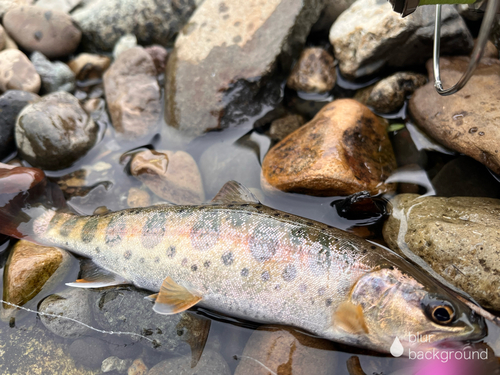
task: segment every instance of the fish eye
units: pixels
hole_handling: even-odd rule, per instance
[[[454,321],[456,315],[454,306],[449,302],[443,299],[438,296],[432,295],[428,295],[422,300],[422,305],[427,316],[434,322],[441,325],[445,325],[449,324]]]
[[[433,320],[438,323],[444,324],[448,324],[452,321],[454,317],[454,313],[453,309],[449,306],[446,306],[442,305],[444,306],[439,306],[435,307],[432,313]]]

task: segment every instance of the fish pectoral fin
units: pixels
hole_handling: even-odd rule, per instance
[[[239,203],[252,203],[256,204],[260,203],[250,190],[241,184],[235,181],[229,181],[223,186],[211,202],[216,204]]]
[[[97,288],[120,285],[127,284],[131,284],[129,281],[118,275],[112,272],[103,269],[98,266],[90,260],[86,259],[81,262],[81,278],[76,280],[74,283],[66,283],[67,286],[83,288]]]
[[[163,282],[155,302],[153,310],[158,313],[168,315],[175,314],[184,311],[193,306],[200,301],[202,297],[190,291],[186,288],[178,284],[171,278],[167,277]]]
[[[340,304],[340,305],[334,314],[333,320],[335,327],[339,328],[348,333],[353,334],[357,334],[368,333],[368,329],[364,317],[362,307],[359,305],[355,305],[351,302],[347,301]]]

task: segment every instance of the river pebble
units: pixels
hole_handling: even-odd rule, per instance
[[[166,63],[168,56],[168,51],[163,47],[159,45],[153,45],[145,48],[145,51],[150,54],[153,59],[157,72],[157,74],[163,74],[165,73]]]
[[[40,76],[42,83],[42,88],[46,93],[50,93],[60,91],[72,92],[75,88],[75,75],[71,69],[64,63],[60,61],[56,61],[52,62],[45,57],[42,53],[36,51],[31,54],[30,58],[37,72]]]
[[[267,133],[272,140],[276,141],[280,141],[306,123],[305,117],[295,114],[289,114],[281,118],[274,120],[271,124],[268,132]]]
[[[106,342],[103,340],[92,337],[85,337],[74,340],[69,346],[68,352],[76,363],[81,365],[89,369],[101,369],[101,365],[104,359],[109,355],[109,351]]]
[[[101,78],[105,70],[110,66],[111,60],[110,58],[106,56],[86,53],[81,53],[76,57],[69,61],[68,65],[74,73],[79,81],[92,80]]]
[[[133,361],[132,365],[128,368],[127,375],[145,375],[147,374],[149,370],[147,366],[145,364],[142,359],[138,358]]]
[[[287,86],[295,90],[310,93],[323,93],[329,91],[334,87],[336,80],[336,74],[334,60],[332,56],[327,51],[322,48],[315,47],[311,47],[303,50],[297,62],[293,68],[290,75],[287,80]]]
[[[230,373],[229,367],[226,361],[222,358],[220,354],[212,350],[204,350],[203,354],[195,367],[191,369],[191,357],[187,356],[179,358],[173,358],[162,361],[149,370],[148,375],[163,375],[167,374],[184,375],[229,375]]]
[[[0,52],[0,94],[8,90],[21,90],[36,93],[40,90],[41,80],[35,68],[29,59],[21,51],[14,49],[7,49]]]
[[[113,56],[114,60],[116,60],[120,54],[131,48],[137,47],[137,39],[135,35],[133,34],[126,34],[120,37],[120,38],[115,45],[113,51]]]
[[[127,202],[128,207],[133,208],[143,207],[147,207],[151,205],[151,198],[148,192],[144,190],[137,188],[133,187],[131,188],[130,188],[128,193]]]

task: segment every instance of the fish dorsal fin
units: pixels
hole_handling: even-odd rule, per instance
[[[335,327],[339,328],[348,333],[353,334],[359,334],[368,333],[368,329],[363,315],[363,311],[361,305],[355,305],[351,302],[347,301],[346,302],[342,302],[334,314],[333,320]]]
[[[126,284],[130,284],[130,282],[122,277],[112,272],[103,269],[99,267],[94,263],[90,260],[83,260],[81,263],[81,278],[72,283],[65,284],[72,287],[87,288],[97,288],[111,286],[121,285]]]
[[[200,301],[202,297],[190,291],[186,288],[176,283],[171,277],[167,277],[163,282],[159,292],[157,296],[153,310],[158,313],[168,315],[175,314],[184,311],[193,306]]]
[[[229,181],[223,186],[211,202],[220,204],[237,203],[252,203],[256,204],[260,203],[259,201],[248,188],[245,187],[241,184],[235,181]]]

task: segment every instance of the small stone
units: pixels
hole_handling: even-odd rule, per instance
[[[154,46],[149,46],[145,48],[145,51],[150,54],[150,55],[153,59],[157,72],[157,74],[161,74],[165,73],[166,62],[168,57],[168,51],[163,47],[159,45],[152,45]]]
[[[148,135],[156,127],[159,120],[161,111],[160,90],[156,77],[156,68],[150,55],[141,47],[134,47],[122,53],[104,74],[104,84],[106,99],[114,128],[123,138],[134,139]]]
[[[17,90],[9,90],[0,96],[0,124],[2,124],[0,127],[0,160],[6,157],[14,151],[16,147],[15,145],[14,132],[17,116],[26,105],[39,99],[39,96],[30,92]]]
[[[0,0],[0,18],[2,18],[6,12],[13,8],[20,6],[26,5],[30,5],[35,1],[33,0]]]
[[[72,342],[68,349],[68,352],[74,360],[77,363],[91,369],[100,369],[103,361],[109,354],[107,346],[105,342],[96,338],[90,337],[83,337]]]
[[[234,375],[265,375],[272,373],[283,375],[302,374],[326,375],[335,373],[337,366],[334,353],[335,347],[333,343],[323,339],[319,339],[287,327],[262,326],[255,330],[246,345]]]
[[[42,82],[42,86],[45,92],[48,93],[59,91],[73,92],[75,88],[75,75],[69,67],[65,63],[58,61],[51,62],[41,53],[36,51],[32,53],[30,58],[37,72],[40,76]]]
[[[59,336],[67,338],[73,338],[85,335],[91,331],[88,327],[92,322],[91,312],[89,304],[88,294],[88,290],[77,288],[69,288],[65,290],[49,296],[43,300],[39,307],[40,317],[42,322],[48,330]],[[43,314],[48,314],[61,316],[62,318],[58,318]],[[74,320],[86,324],[87,326],[77,323]],[[63,318],[71,318],[71,320]]]
[[[110,66],[111,60],[110,58],[106,56],[86,53],[81,53],[67,64],[76,76],[77,80],[81,81],[97,79],[101,78],[105,70]]]
[[[17,45],[13,39],[6,33],[5,34],[5,44],[4,48],[5,50],[10,49],[19,49]]]
[[[91,117],[81,107],[78,100],[70,94],[65,92],[56,92],[43,97],[38,101],[25,107],[18,117],[15,132],[17,148],[22,158],[34,166],[50,170],[55,170],[67,168],[87,153],[96,142],[98,129]]]
[[[267,134],[275,141],[280,141],[306,123],[304,116],[294,114],[290,114],[278,119],[273,121]]]
[[[195,161],[189,154],[183,151],[152,151],[146,150],[135,155],[131,163],[131,174],[146,185],[149,189],[159,197],[175,204],[201,204],[205,198],[201,176]]]
[[[145,191],[134,187],[129,189],[128,195],[127,202],[128,207],[133,208],[143,207],[147,207],[151,205],[151,198],[149,194]]]
[[[173,358],[162,361],[149,370],[148,375],[162,375],[166,374],[185,375],[228,375],[231,373],[227,362],[222,358],[220,354],[212,350],[204,350],[204,351],[199,361],[195,367],[191,369],[191,357],[189,356],[178,358]]]
[[[14,49],[8,49],[0,52],[0,93],[10,90],[18,90],[29,91],[37,94],[41,85],[41,79],[32,63],[21,51]]]
[[[491,198],[461,197],[446,198],[440,197],[424,197],[414,194],[400,194],[391,201],[391,215],[385,224],[383,230],[384,239],[391,249],[400,252],[399,246],[408,246],[409,250],[422,258],[435,271],[452,284],[468,293],[485,308],[500,310],[500,296],[497,289],[500,284],[500,244],[498,237],[500,210],[500,200]],[[400,228],[403,224],[406,232],[401,233]]]
[[[114,356],[106,358],[102,363],[101,370],[104,374],[105,373],[113,371],[116,371],[121,374],[125,374],[132,363],[132,359],[121,359],[117,357]]]
[[[71,17],[63,11],[59,10],[49,10],[41,7],[33,6],[23,6],[11,10],[6,13],[3,19],[3,25],[9,34],[21,47],[29,52],[38,51],[42,53],[50,59],[60,58],[69,55],[77,48],[81,38],[81,31],[75,26]]]
[[[336,74],[334,60],[332,56],[327,51],[322,48],[316,47],[311,48],[307,48],[303,50],[287,81],[287,85],[291,88],[297,91],[301,91],[309,93],[323,93],[329,91],[334,87],[336,80]]]
[[[144,363],[142,359],[138,358],[139,359],[134,360],[132,364],[129,368],[127,374],[128,375],[146,375],[148,372],[148,368]]]
[[[4,49],[6,42],[6,34],[4,29],[1,24],[0,27],[0,51]]]
[[[308,123],[285,138],[269,151],[265,157],[262,166],[262,175],[269,184],[279,190],[320,196],[344,196],[367,190],[374,195],[393,190],[393,186],[384,184],[385,181],[396,167],[396,161],[386,129],[386,122],[373,114],[367,107],[351,99],[340,99],[328,104]]]
[[[69,13],[75,8],[83,1],[81,0],[39,0],[36,2],[36,6],[43,8],[62,11],[63,12]]]
[[[120,54],[131,48],[137,47],[137,39],[135,35],[133,34],[126,34],[121,37],[120,38],[116,44],[113,50],[113,56],[114,60],[116,60]]]
[[[354,98],[364,104],[372,108],[376,111],[383,114],[394,112],[400,109],[404,104],[405,99],[417,89],[427,83],[427,79],[424,75],[408,72],[399,72],[383,79],[374,85],[366,89],[361,90],[357,92]]]

